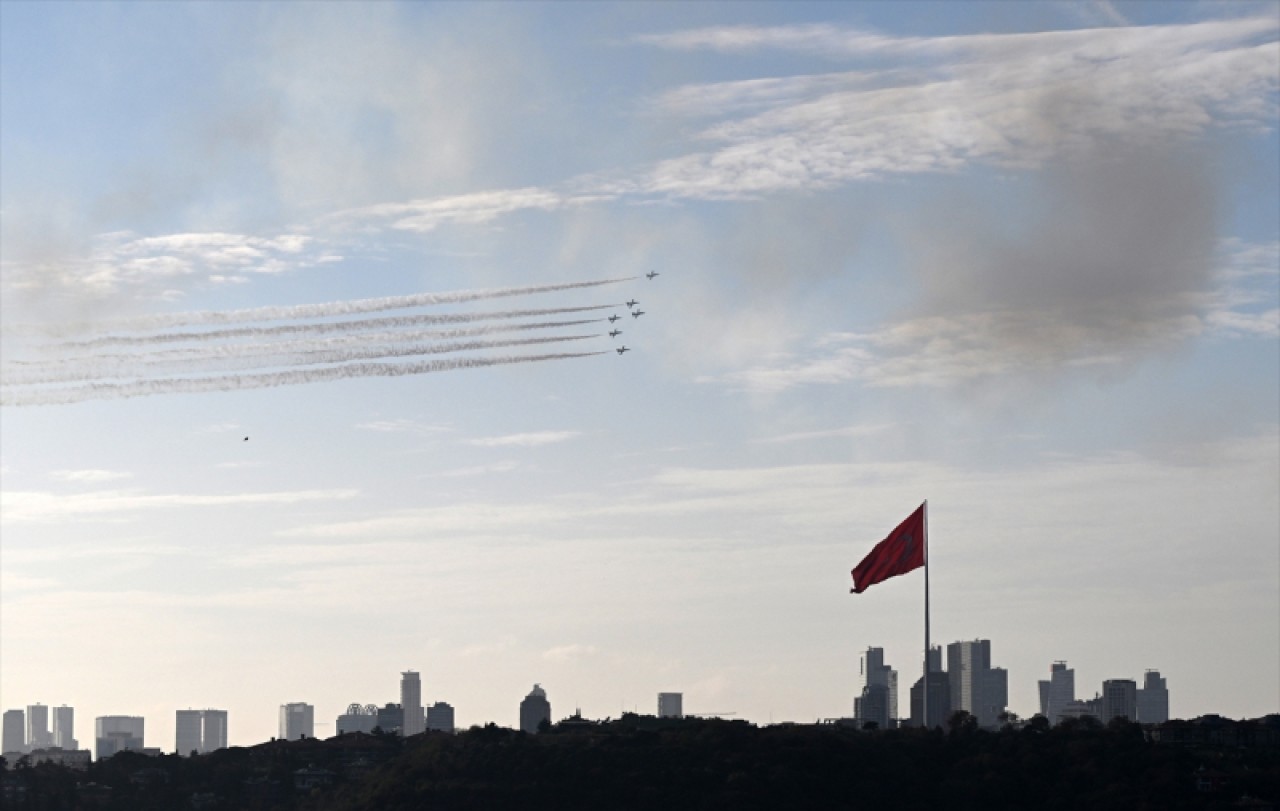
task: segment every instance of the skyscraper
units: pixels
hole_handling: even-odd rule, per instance
[[[882,648],[869,647],[862,657],[862,668],[864,683],[861,695],[855,699],[854,716],[862,723],[874,722],[879,729],[889,729],[892,725],[892,720],[898,718],[897,697],[897,671],[884,664],[884,652]]]
[[[682,705],[682,693],[667,692],[658,694],[658,699],[657,714],[659,718],[683,718]]]
[[[551,719],[551,708],[545,692],[539,684],[535,684],[532,690],[520,704],[520,730],[529,733],[537,733],[540,726],[544,721],[549,724]]]
[[[78,742],[74,737],[74,708],[65,705],[54,708],[53,718],[53,746],[67,750],[78,750]]]
[[[1007,673],[1004,669],[991,667],[990,640],[974,640],[951,643],[947,647],[947,666],[951,692],[951,707],[953,712],[960,710],[968,712],[976,718],[981,727],[994,727],[999,724],[999,716],[1004,712],[1007,701]]]
[[[109,757],[120,751],[131,750],[137,751],[144,749],[144,736],[145,722],[143,717],[119,716],[100,716],[95,719],[95,750],[97,760]]]
[[[3,716],[2,750],[0,754],[19,753],[25,753],[25,713],[22,709],[6,710]]]
[[[193,754],[204,754],[227,747],[228,715],[227,711],[214,709],[198,710],[176,710],[175,752],[182,756],[189,756]]]
[[[27,729],[26,744],[29,751],[51,747],[53,740],[49,725],[49,715],[47,706],[40,704],[28,705],[26,713]]]
[[[1040,704],[1040,712],[1052,725],[1059,722],[1067,706],[1075,701],[1074,670],[1068,669],[1065,661],[1056,661],[1051,664],[1050,680],[1039,682]]]
[[[1159,671],[1149,670],[1145,673],[1143,687],[1137,690],[1137,721],[1144,724],[1154,724],[1163,723],[1169,720],[1169,699],[1166,679],[1160,676]]]
[[[1124,718],[1131,721],[1137,721],[1137,686],[1135,681],[1130,679],[1116,679],[1103,682],[1101,720],[1104,724],[1116,718]]]
[[[425,722],[421,697],[421,685],[418,672],[410,670],[402,673],[402,679],[400,684],[401,698],[400,703],[404,713],[401,734],[405,737],[421,733],[425,727]]]
[[[298,740],[304,737],[314,737],[314,709],[312,705],[304,703],[291,703],[285,705],[281,705],[279,713],[279,738],[283,740]]]
[[[910,717],[912,726],[925,726],[932,728],[942,726],[951,715],[950,698],[951,692],[947,673],[942,671],[929,672],[928,718],[924,718],[924,695],[923,678],[917,679],[910,691]]]
[[[198,710],[176,710],[175,753],[184,757],[202,753],[203,729],[202,711]]]
[[[442,702],[437,702],[426,709],[426,725],[428,730],[452,733],[455,731],[454,708],[449,704]]]

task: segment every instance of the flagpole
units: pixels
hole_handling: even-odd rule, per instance
[[[931,648],[930,639],[929,570],[928,527],[928,502],[926,498],[923,505],[925,577],[925,643],[924,674],[922,684],[922,721],[925,729],[931,728],[929,721],[929,684]]]

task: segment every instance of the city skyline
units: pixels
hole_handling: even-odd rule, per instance
[[[603,3],[5,3],[0,11],[0,708],[55,702],[75,708],[83,747],[98,716],[146,717],[148,745],[173,751],[178,708],[226,709],[232,745],[276,736],[281,704],[312,704],[320,736],[355,701],[361,725],[395,702],[454,707],[456,725],[516,723],[515,706],[539,682],[556,708],[602,717],[651,708],[656,691],[680,690],[685,714],[727,712],[756,723],[848,716],[862,688],[858,656],[875,646],[898,673],[898,713],[906,716],[925,641],[922,572],[848,594],[850,568],[927,498],[932,641],[991,639],[1013,712],[1034,712],[1051,661],[1068,662],[1081,701],[1109,680],[1169,679],[1172,716],[1259,717],[1280,708],[1280,12],[1277,2]],[[422,675],[419,697],[397,685],[409,665]]]
[[[991,665],[990,640],[962,640],[946,645],[945,668],[942,645],[933,646],[933,668],[947,676],[945,714],[961,710],[971,713],[982,728],[994,729],[1006,722],[1005,711],[1024,721],[1039,713],[1055,725],[1064,718],[1091,715],[1104,721],[1122,715],[1140,723],[1159,723],[1170,719],[1168,679],[1155,669],[1145,671],[1141,689],[1134,679],[1104,679],[1093,700],[1077,698],[1073,672],[1062,660],[1050,663],[1051,680],[1039,682],[1040,707],[1023,713],[1001,703],[1008,696],[1007,671]],[[405,730],[405,703],[351,704],[333,723],[334,734],[380,730],[407,737],[429,730],[454,732],[491,723],[535,733],[541,720],[552,722],[583,716],[581,706],[556,717],[544,687],[536,683],[514,711],[515,720],[477,719],[459,727],[455,720],[455,707],[442,700],[422,708],[422,683],[418,670],[401,671],[400,692],[420,705],[421,728]],[[870,721],[879,729],[919,723],[918,695],[911,707],[898,705],[898,671],[886,662],[883,648],[870,647],[862,654],[861,683],[852,690],[852,712],[837,718],[863,725]],[[180,709],[176,711],[175,745],[167,749],[152,742],[147,751],[203,754],[232,745],[251,745],[265,741],[249,740],[229,744],[229,711]],[[24,744],[3,751],[25,753],[51,747],[76,749],[59,745],[48,733],[35,744],[31,736],[40,734],[40,711],[47,717],[48,706],[37,704],[4,712],[7,746],[15,739]],[[294,702],[278,705],[278,740],[295,740],[301,737],[330,737],[315,733],[316,724],[314,704]],[[621,708],[619,715],[629,712],[661,718],[684,718],[683,693],[659,691],[650,710]],[[128,719],[130,724],[145,718],[113,715],[95,717],[96,746],[102,745],[102,720]],[[737,716],[735,710],[706,711],[701,709],[687,717]],[[1109,695],[1112,684],[1128,684],[1132,689],[1118,700]],[[786,720],[782,723],[824,723],[838,719],[834,717]],[[55,709],[74,719],[74,708],[64,705]],[[139,732],[134,741],[134,749],[146,746]],[[981,687],[992,677],[998,677],[992,687]],[[118,751],[118,744],[111,742],[108,751]],[[72,722],[62,725],[70,733]]]

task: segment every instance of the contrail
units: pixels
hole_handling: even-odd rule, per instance
[[[260,307],[226,311],[198,311],[120,320],[106,323],[71,325],[70,330],[77,331],[106,328],[144,329],[211,324],[222,324],[255,321],[329,317],[444,304],[448,304],[595,287],[630,281],[638,277],[619,278],[545,285],[420,294],[351,300],[304,305]]]
[[[384,345],[365,348],[331,349],[310,349],[290,352],[278,351],[240,356],[229,353],[218,357],[179,360],[167,359],[121,364],[116,369],[100,370],[91,368],[73,369],[39,375],[5,379],[6,385],[29,385],[51,383],[82,382],[130,376],[136,377],[164,369],[172,374],[238,371],[255,368],[318,365],[387,358],[398,358],[575,341],[598,337],[598,335],[573,335],[532,338],[426,344]]]
[[[622,305],[595,305],[579,307],[441,314],[427,314],[386,317],[351,321],[242,327],[216,330],[164,333],[153,335],[110,335],[89,339],[61,342],[55,347],[78,349],[117,345],[133,345],[146,346],[168,343],[204,341],[246,337],[267,337],[285,335],[327,334],[358,331],[368,329],[419,326],[426,324],[444,324],[467,323],[586,312],[615,308]]]
[[[257,374],[191,378],[168,378],[120,383],[93,383],[82,386],[11,393],[0,393],[0,405],[17,406],[68,404],[90,400],[131,398],[170,393],[191,393],[242,390],[314,383],[359,377],[396,377],[492,366],[579,358],[600,355],[608,352],[587,352],[521,356],[435,360],[403,364],[387,363],[357,363],[327,368],[294,370]]]
[[[17,385],[88,379],[97,370],[104,376],[121,376],[122,370],[198,364],[202,361],[209,362],[270,356],[281,357],[356,346],[390,345],[436,339],[444,340],[502,333],[577,326],[600,323],[605,319],[582,319],[565,321],[488,325],[447,330],[413,330],[398,332],[359,333],[328,338],[284,341],[250,344],[198,344],[194,346],[129,353],[89,354],[31,362],[14,360],[17,370],[7,370],[2,381],[8,385]]]

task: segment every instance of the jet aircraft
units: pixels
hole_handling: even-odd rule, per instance
[[[625,352],[630,350],[624,345],[616,350],[619,355],[623,354]]]
[[[631,308],[639,302],[633,299],[628,301],[627,300],[626,305],[627,305],[629,309]]]
[[[637,318],[642,315],[645,314],[644,311],[640,310],[636,310],[632,312],[633,318]]]
[[[652,271],[647,274],[646,273],[647,278],[651,280],[658,275],[660,275],[657,271]]]
[[[621,334],[621,330],[614,329],[608,333],[611,337],[615,337],[620,334]]]
[[[621,317],[615,314],[610,316],[609,315],[608,319],[611,323],[616,322]]]

